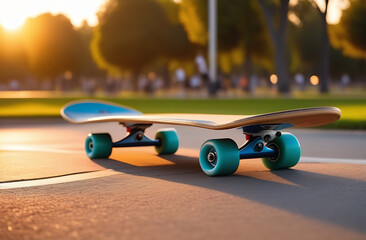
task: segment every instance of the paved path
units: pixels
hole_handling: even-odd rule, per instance
[[[164,157],[156,156],[152,148],[147,147],[114,150],[110,159],[90,161],[84,154],[82,143],[90,127],[99,132],[113,130],[112,137],[116,140],[122,136],[119,125],[113,124],[77,126],[56,122],[48,124],[35,124],[25,125],[19,122],[15,124],[1,124],[0,135],[0,183],[0,217],[0,239],[160,239],[231,239],[235,238],[262,239],[294,239],[366,239],[366,165],[365,132],[302,130],[294,130],[302,145],[304,161],[291,170],[267,171],[258,160],[243,160],[236,174],[229,177],[208,177],[201,172],[197,158],[199,147],[205,139],[232,136],[238,142],[242,142],[241,131],[225,131],[221,132],[182,127],[178,128],[182,147],[176,155]],[[347,163],[348,159],[358,159],[351,164]],[[41,179],[29,181],[17,181],[21,179]],[[148,134],[152,135],[155,129],[149,129]]]

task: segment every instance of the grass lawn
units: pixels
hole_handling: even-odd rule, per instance
[[[146,113],[202,113],[225,114],[257,114],[298,108],[322,106],[334,106],[342,109],[342,116],[340,120],[335,123],[324,126],[326,128],[351,129],[366,129],[366,98],[361,98],[357,99],[353,98],[270,98],[226,99],[175,99],[155,98],[151,99],[145,98],[117,98],[109,99],[103,98],[102,100],[112,101],[124,105],[131,107]],[[74,98],[4,98],[0,100],[0,118],[7,117],[60,117],[59,113],[62,106],[70,101],[77,100]]]

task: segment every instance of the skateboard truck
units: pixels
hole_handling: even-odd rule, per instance
[[[278,153],[278,149],[274,147],[273,147],[269,144],[266,145],[265,143],[273,140],[277,137],[279,137],[282,135],[281,132],[274,130],[264,130],[257,133],[251,134],[246,134],[247,141],[243,146],[239,148],[240,159],[259,158],[267,157],[270,158],[274,159],[277,157]]]
[[[112,143],[112,147],[122,147],[143,146],[158,146],[161,144],[159,139],[153,140],[147,137],[144,133],[146,129],[147,128],[151,126],[151,124],[138,124],[130,125],[122,124],[127,128],[127,132],[128,134],[126,137],[119,141]]]
[[[264,142],[274,141],[273,140],[277,137],[279,137],[283,134],[279,131],[275,130],[263,130],[261,131],[256,133],[252,133],[251,136],[255,137],[258,136],[262,138]]]

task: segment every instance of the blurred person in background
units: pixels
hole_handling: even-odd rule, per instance
[[[143,92],[146,91],[147,86],[148,84],[148,80],[144,74],[140,74],[138,77],[137,87],[139,92]]]
[[[108,77],[105,83],[105,91],[109,94],[113,95],[117,93],[118,91],[118,84],[115,78],[113,77]]]
[[[242,90],[246,92],[247,90],[248,92],[248,87],[249,83],[248,85],[248,80],[246,76],[242,75],[240,79],[240,87]]]
[[[305,92],[305,78],[303,74],[299,73],[298,73],[294,76],[295,80],[295,81],[298,86],[299,90],[303,92],[304,90]]]
[[[195,74],[196,75],[192,75],[190,79],[190,87],[191,89],[196,91],[200,90],[201,84],[202,84],[201,80],[202,81],[199,75]]]
[[[157,78],[155,73],[153,72],[149,72],[147,78],[147,82],[145,87],[145,91],[149,94],[154,94],[156,90],[156,82]]]
[[[175,72],[175,76],[177,81],[178,87],[178,95],[182,97],[183,96],[185,95],[185,86],[186,78],[186,74],[183,68],[177,68]]]
[[[202,81],[201,80],[201,84],[206,85],[207,85],[209,80],[207,64],[205,59],[202,54],[203,53],[198,53],[195,59],[195,60],[198,70],[199,73]]]
[[[96,80],[93,78],[82,78],[81,82],[83,94],[84,93],[92,96],[93,95],[96,93],[97,87]]]
[[[258,85],[259,80],[257,75],[256,74],[252,74],[250,77],[249,82],[249,93],[253,95],[255,94],[256,90],[256,89]]]
[[[347,74],[343,74],[341,77],[340,87],[343,92],[349,85],[350,83],[350,76]]]
[[[10,80],[8,85],[8,89],[12,91],[17,91],[21,89],[20,84],[18,80],[14,78],[15,79],[12,79]]]

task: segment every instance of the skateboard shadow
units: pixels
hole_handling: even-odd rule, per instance
[[[92,160],[96,163],[106,168],[127,174],[148,177],[200,187],[217,191],[258,202],[266,205],[318,220],[326,223],[333,224],[362,233],[366,233],[366,215],[360,216],[360,205],[364,204],[366,199],[366,192],[361,190],[366,188],[366,182],[358,180],[300,170],[292,169],[272,171],[264,170],[253,170],[244,171],[246,167],[240,167],[238,172],[235,175],[223,177],[208,177],[201,170],[198,162],[198,158],[179,155],[158,156],[165,161],[169,161],[171,164],[148,166],[137,166],[127,163],[122,160],[112,159]],[[242,162],[241,165],[246,163]]]

